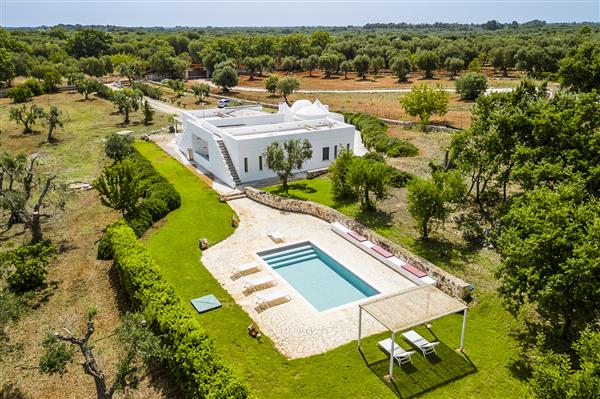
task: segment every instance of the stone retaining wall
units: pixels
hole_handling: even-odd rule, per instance
[[[411,121],[404,121],[392,119],[382,118],[378,118],[390,125],[397,125],[406,127],[411,128],[421,128],[421,125],[419,123]],[[448,132],[452,133],[460,131],[462,129],[459,129],[447,126],[431,125],[425,125],[425,131],[434,132]]]
[[[248,198],[276,209],[307,214],[317,217],[330,223],[338,222],[368,238],[369,240],[391,252],[406,262],[411,264],[422,270],[437,281],[436,286],[444,292],[452,296],[468,301],[471,295],[470,285],[426,260],[414,254],[397,244],[385,238],[349,217],[327,206],[309,201],[290,199],[279,196],[251,187],[246,187],[245,192]]]

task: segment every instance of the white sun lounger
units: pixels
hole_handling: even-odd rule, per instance
[[[440,343],[438,342],[430,342],[424,338],[419,334],[413,330],[411,330],[402,334],[405,339],[415,346],[419,348],[422,352],[425,357],[427,354],[436,353],[435,347]]]
[[[281,243],[285,241],[284,237],[282,233],[278,231],[269,231],[267,234],[267,235],[273,242],[277,243]]]
[[[291,298],[287,292],[282,290],[277,290],[279,291],[275,291],[263,293],[259,292],[255,294],[257,301],[257,309],[263,309],[271,307],[276,305],[282,302],[291,300]]]
[[[253,273],[262,269],[258,262],[248,262],[250,263],[246,263],[232,266],[233,271],[232,272],[232,277],[239,276],[240,276]]]
[[[244,291],[254,291],[258,290],[262,288],[262,289],[276,285],[276,281],[269,274],[264,276],[256,277],[255,278],[249,277],[241,277],[240,279],[244,286]]]
[[[414,351],[407,351],[401,347],[395,342],[390,338],[378,342],[377,345],[385,351],[386,353],[391,354],[392,345],[394,350],[393,355],[396,360],[400,366],[405,363],[412,362],[411,356],[416,352]]]

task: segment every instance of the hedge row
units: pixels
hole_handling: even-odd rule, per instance
[[[354,125],[360,132],[363,142],[368,149],[373,149],[378,152],[383,153],[390,157],[406,157],[418,155],[418,149],[410,142],[393,137],[388,137],[387,133],[388,127],[383,121],[378,118],[368,114],[362,113],[344,113],[344,117],[346,122]]]
[[[181,201],[180,195],[167,179],[166,179],[155,170],[151,163],[134,149],[130,158],[133,159],[136,165],[136,171],[141,180],[144,188],[145,194],[144,198],[135,211],[129,213],[125,220],[135,233],[139,237],[154,223],[166,216],[170,212],[180,207]],[[97,255],[98,259],[108,260],[112,258],[112,249],[105,235],[99,242]]]
[[[114,252],[114,258],[123,286],[134,303],[142,308],[150,324],[161,338],[168,352],[167,362],[185,397],[192,398],[228,398],[235,399],[249,397],[248,389],[221,360],[216,353],[213,342],[196,319],[189,312],[178,297],[172,286],[161,277],[159,267],[146,249],[139,241],[132,229],[122,221],[107,228],[107,236]]]
[[[157,100],[161,100],[163,93],[160,87],[151,86],[142,82],[132,82],[131,89],[138,90],[143,93],[143,95]]]

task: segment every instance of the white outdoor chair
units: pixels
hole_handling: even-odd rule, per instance
[[[400,366],[405,363],[412,363],[412,359],[411,357],[416,351],[407,351],[401,347],[395,342],[390,338],[378,342],[377,345],[383,350],[390,355],[393,346],[393,355],[396,360]]]
[[[266,276],[261,276],[253,278],[251,277],[241,277],[240,279],[244,286],[244,291],[251,292],[266,288],[271,287],[277,284],[275,280],[269,275],[264,275]]]
[[[263,293],[259,292],[255,294],[257,301],[257,307],[256,305],[257,310],[260,310],[275,306],[286,301],[292,300],[287,292],[282,290],[277,290],[279,291],[275,291]]]
[[[424,356],[433,353],[437,353],[435,348],[440,342],[430,342],[424,338],[419,334],[413,330],[411,330],[402,334],[405,339],[415,346],[419,348],[422,352]]]
[[[261,266],[256,262],[248,262],[250,263],[246,263],[232,266],[232,277],[241,276],[257,272],[257,271],[261,270]]]
[[[269,231],[267,234],[268,237],[275,243],[281,243],[285,241],[284,237],[282,233],[278,231]]]

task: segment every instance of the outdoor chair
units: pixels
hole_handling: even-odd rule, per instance
[[[241,277],[240,279],[244,286],[244,290],[247,292],[251,292],[266,288],[271,287],[278,283],[269,275],[262,276],[253,278],[249,277]]]
[[[424,338],[416,332],[411,330],[402,334],[405,339],[415,346],[419,348],[422,352],[424,356],[433,353],[437,353],[435,348],[440,342],[430,342]]]
[[[267,234],[268,237],[275,243],[281,243],[285,241],[282,233],[278,231],[269,231]]]
[[[233,271],[232,272],[232,277],[240,276],[249,274],[254,273],[262,269],[258,262],[248,262],[250,263],[246,263],[232,266]]]
[[[262,310],[270,307],[275,306],[286,301],[292,300],[287,292],[282,290],[278,291],[269,292],[263,293],[259,292],[255,294],[257,301],[257,307],[256,305],[257,310]]]
[[[377,345],[390,356],[392,347],[393,347],[393,355],[395,359],[400,366],[405,363],[412,362],[411,356],[416,352],[414,351],[407,351],[401,347],[395,342],[390,338],[378,342]]]

